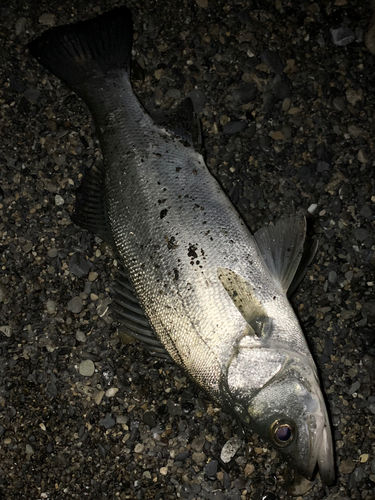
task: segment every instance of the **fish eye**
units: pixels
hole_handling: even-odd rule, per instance
[[[281,419],[276,421],[271,425],[270,432],[271,438],[275,445],[279,447],[284,447],[290,444],[293,440],[296,434],[296,429],[294,423],[288,419]]]

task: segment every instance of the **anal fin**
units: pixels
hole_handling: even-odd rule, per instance
[[[114,247],[114,243],[111,231],[108,215],[105,191],[105,177],[104,168],[95,166],[85,172],[81,185],[76,192],[76,201],[75,212],[71,217],[73,222],[81,227],[90,231],[97,235],[109,244]]]
[[[116,281],[113,290],[113,298],[111,306],[111,316],[116,322],[120,323],[126,333],[142,343],[144,348],[162,357],[170,358],[165,349],[156,336],[137,298],[133,288],[123,268],[120,268],[116,277]]]

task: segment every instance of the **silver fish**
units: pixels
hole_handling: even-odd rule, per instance
[[[222,406],[275,447],[292,466],[309,479],[318,467],[324,483],[331,484],[335,479],[333,448],[329,421],[315,366],[299,323],[287,298],[287,292],[300,262],[305,236],[304,217],[295,216],[262,229],[252,236],[244,222],[206,166],[202,156],[181,137],[154,123],[134,95],[130,80],[132,25],[131,13],[125,6],[91,20],[51,29],[29,44],[30,51],[46,68],[60,78],[85,101],[94,118],[104,159],[104,168],[91,170],[87,175],[78,194],[75,222],[93,231],[116,248],[124,268],[118,279],[115,309],[128,332],[155,350],[165,352]]]

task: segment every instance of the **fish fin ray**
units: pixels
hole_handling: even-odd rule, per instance
[[[127,277],[125,271],[121,265],[117,274],[115,284],[112,289],[113,300],[110,307],[111,315],[115,322],[120,323],[126,333],[142,343],[144,348],[160,356],[169,358],[168,354],[151,327],[149,323],[148,319],[141,306],[129,279]]]
[[[55,27],[47,31],[39,37],[28,44],[31,54],[45,67],[52,73],[62,80],[78,94],[83,82],[97,75],[104,74],[111,70],[122,69],[129,73],[130,69],[132,38],[133,33],[131,11],[127,8],[122,6],[95,18],[69,25]]]
[[[76,202],[75,211],[71,218],[73,222],[81,227],[90,231],[97,235],[113,247],[115,247],[111,231],[107,208],[104,184],[104,169],[100,167],[94,166],[85,172],[81,185],[76,192]]]
[[[175,114],[175,123],[170,127],[171,131],[189,143],[196,151],[201,152],[203,147],[203,140],[200,120],[194,110],[193,102],[190,97],[186,97],[179,105]]]
[[[304,216],[298,215],[281,219],[275,224],[270,224],[258,230],[254,235],[256,241],[270,273],[281,286],[284,292],[286,293],[293,280],[300,263],[304,247],[306,231],[306,220]]]

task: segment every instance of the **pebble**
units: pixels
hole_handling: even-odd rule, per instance
[[[54,314],[56,310],[56,305],[54,301],[50,299],[46,301],[46,309],[49,315],[50,314]]]
[[[192,460],[197,464],[205,461],[206,459],[206,454],[202,452],[194,452],[192,455]]]
[[[91,263],[87,260],[85,256],[81,251],[76,251],[72,256],[69,261],[69,269],[71,273],[78,277],[86,276],[88,274],[91,267]]]
[[[363,241],[367,238],[369,234],[367,230],[364,228],[356,228],[354,231],[354,235],[357,240],[358,241],[362,242]]]
[[[158,418],[157,414],[153,411],[148,411],[143,414],[143,420],[144,424],[150,426],[148,427],[153,428],[156,426],[158,422]]]
[[[115,426],[116,422],[115,421],[110,413],[107,413],[105,418],[99,421],[101,422],[99,422],[106,430],[110,429]]]
[[[197,452],[201,452],[203,449],[205,442],[205,437],[203,436],[199,436],[192,441],[191,446],[192,450]]]
[[[346,474],[350,474],[355,469],[356,465],[356,464],[352,458],[348,458],[348,459],[341,461],[339,468],[340,473]]]
[[[94,374],[95,370],[95,366],[92,360],[88,359],[82,361],[79,366],[79,373],[84,376],[89,377],[90,377]]]
[[[242,441],[238,438],[235,436],[231,438],[224,444],[224,445],[221,451],[220,457],[223,462],[226,463],[230,462],[233,458],[242,445]]]
[[[28,455],[33,455],[34,453],[34,451],[31,445],[27,444],[25,449],[25,453]]]
[[[114,388],[110,388],[105,392],[105,396],[109,398],[111,398],[115,396],[119,390],[118,388],[112,387]]]
[[[15,30],[16,36],[18,36],[23,32],[27,22],[27,19],[24,17],[22,17],[18,19],[16,23]]]
[[[334,44],[341,47],[346,46],[350,44],[355,40],[355,36],[352,30],[346,27],[341,27],[337,28],[331,28],[331,32],[332,40]]]
[[[208,477],[212,477],[216,475],[218,468],[218,461],[216,460],[212,460],[206,465],[205,469],[205,473]]]
[[[79,342],[84,343],[86,342],[86,337],[85,333],[79,330],[76,333],[76,338]]]
[[[75,297],[74,297],[68,302],[67,307],[68,310],[75,314],[79,314],[82,310],[83,306],[83,302],[81,297],[77,296]]]
[[[93,271],[90,271],[88,276],[88,280],[91,282],[95,281],[98,277],[98,273]]]
[[[283,74],[284,66],[277,52],[271,51],[270,49],[266,49],[261,53],[260,57],[262,61],[263,62],[268,66],[271,71],[272,72],[281,75]]]
[[[230,135],[238,133],[244,130],[247,126],[247,121],[242,120],[244,121],[230,122],[223,126],[223,133],[226,134]]]
[[[40,16],[39,20],[40,24],[51,27],[52,26],[56,25],[55,24],[56,18],[55,20],[55,15],[51,13],[44,13],[44,14]]]
[[[40,96],[40,90],[32,88],[28,88],[24,93],[25,98],[32,103],[36,103]]]

